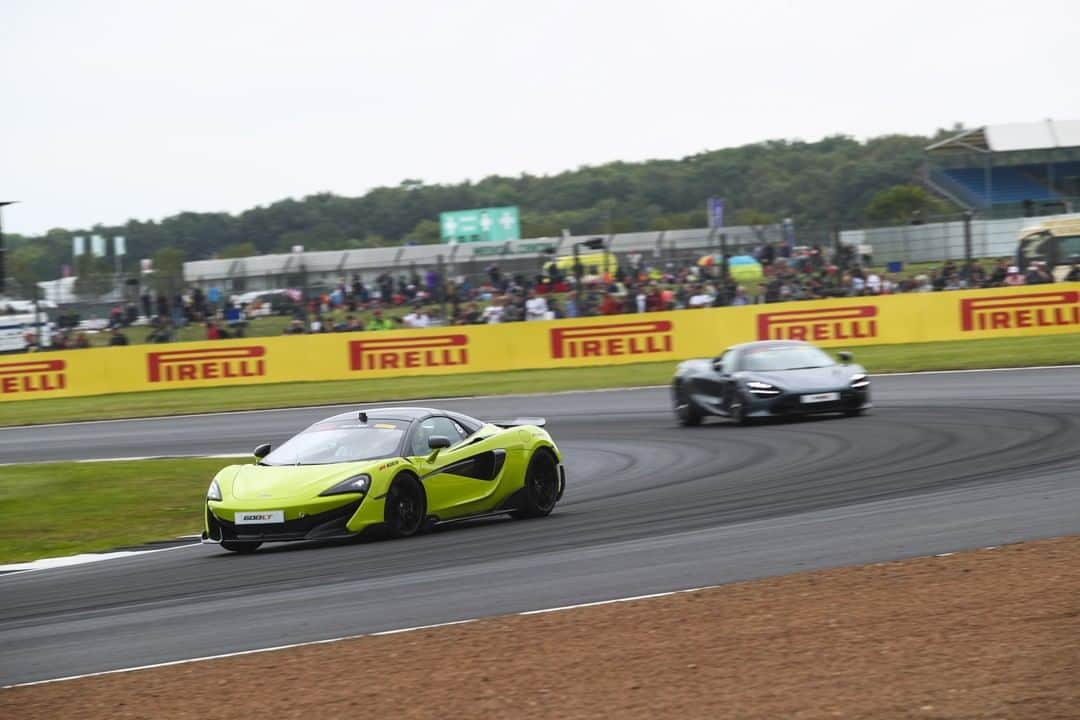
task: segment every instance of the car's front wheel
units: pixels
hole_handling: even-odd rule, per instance
[[[696,426],[701,424],[703,417],[702,412],[692,403],[685,390],[681,385],[676,385],[673,389],[674,409],[677,421],[683,426]]]
[[[246,554],[254,552],[262,543],[259,541],[222,541],[221,546],[225,549],[237,553]]]
[[[559,497],[560,483],[558,463],[553,455],[547,450],[541,449],[534,452],[526,471],[524,486],[521,492],[521,505],[512,515],[517,518],[526,518],[543,517],[551,513]]]
[[[745,425],[749,423],[748,409],[745,398],[741,391],[736,389],[729,405],[729,412],[732,421],[740,425]]]
[[[388,534],[393,538],[404,538],[415,534],[423,527],[426,511],[426,496],[420,483],[412,474],[402,474],[394,480],[385,499],[384,521]]]

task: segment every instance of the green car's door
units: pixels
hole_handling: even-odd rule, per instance
[[[436,416],[425,420],[414,428],[411,440],[413,461],[421,473],[421,480],[427,496],[427,513],[445,519],[489,510],[497,495],[499,474],[504,466],[506,451],[498,446],[495,438],[481,439],[474,436],[467,438],[465,430],[450,418]],[[432,454],[427,442],[431,436],[445,436],[451,441],[451,447],[439,451],[434,460],[427,459]]]

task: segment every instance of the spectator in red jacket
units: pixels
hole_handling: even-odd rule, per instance
[[[609,315],[620,314],[622,307],[622,305],[613,293],[606,293],[600,305],[600,311],[602,315]]]

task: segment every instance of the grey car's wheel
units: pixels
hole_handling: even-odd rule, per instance
[[[676,417],[679,423],[684,426],[695,426],[700,425],[704,416],[698,407],[692,403],[681,386],[676,386],[673,391],[674,399],[674,409]]]
[[[259,541],[222,541],[221,545],[224,549],[241,554],[246,554],[254,552],[262,543]]]
[[[736,390],[733,398],[730,404],[729,409],[730,416],[733,422],[740,425],[747,425],[749,421],[745,399],[741,392]]]
[[[529,518],[542,517],[551,513],[559,497],[560,483],[558,463],[552,454],[544,449],[535,451],[526,470],[524,486],[521,496],[520,507],[511,515],[516,518]]]
[[[414,476],[406,474],[400,476],[394,480],[385,499],[384,521],[388,535],[393,538],[404,538],[415,534],[423,527],[426,516],[426,496],[422,486]]]

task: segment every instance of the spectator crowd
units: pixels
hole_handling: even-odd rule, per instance
[[[242,337],[251,319],[268,313],[292,315],[283,332],[291,335],[528,321],[820,299],[1042,284],[1055,281],[1045,264],[1036,262],[1022,269],[1005,259],[993,263],[949,261],[916,273],[886,272],[874,268],[848,245],[829,253],[819,246],[787,250],[766,244],[753,253],[760,269],[752,271],[753,280],[738,280],[740,267],[711,257],[688,263],[665,262],[649,266],[638,254],[612,260],[607,269],[594,266],[563,268],[551,261],[536,275],[503,272],[496,264],[489,265],[477,283],[464,275],[446,279],[436,270],[383,273],[366,285],[358,275],[310,298],[297,290],[277,291],[248,303],[223,298],[220,291],[193,287],[172,297],[144,291],[138,301],[114,306],[100,329],[109,331],[108,345],[127,345],[127,334],[142,326],[147,343],[173,342],[180,327],[202,325],[208,340]],[[52,349],[86,348],[91,344],[77,317],[60,315]],[[1080,281],[1080,267],[1074,263],[1064,279]]]
[[[1055,282],[1044,263],[1033,263],[1022,271],[1005,258],[992,264],[946,261],[943,265],[908,274],[884,272],[871,267],[849,247],[842,246],[830,256],[820,247],[807,248],[797,256],[783,257],[774,247],[766,246],[756,257],[761,269],[760,278],[751,283],[739,282],[725,263],[645,265],[640,256],[630,255],[606,273],[593,266],[569,273],[552,262],[537,275],[503,273],[497,265],[488,266],[483,280],[475,285],[463,275],[443,283],[435,271],[398,275],[382,274],[369,287],[354,275],[350,284],[344,281],[301,307],[285,333],[296,334],[526,321],[818,299],[1040,284]],[[1080,279],[1080,268],[1074,265],[1065,279]],[[345,314],[337,323],[327,319],[337,310]],[[387,315],[386,309],[407,308],[407,312]],[[359,316],[368,315],[366,324]]]

